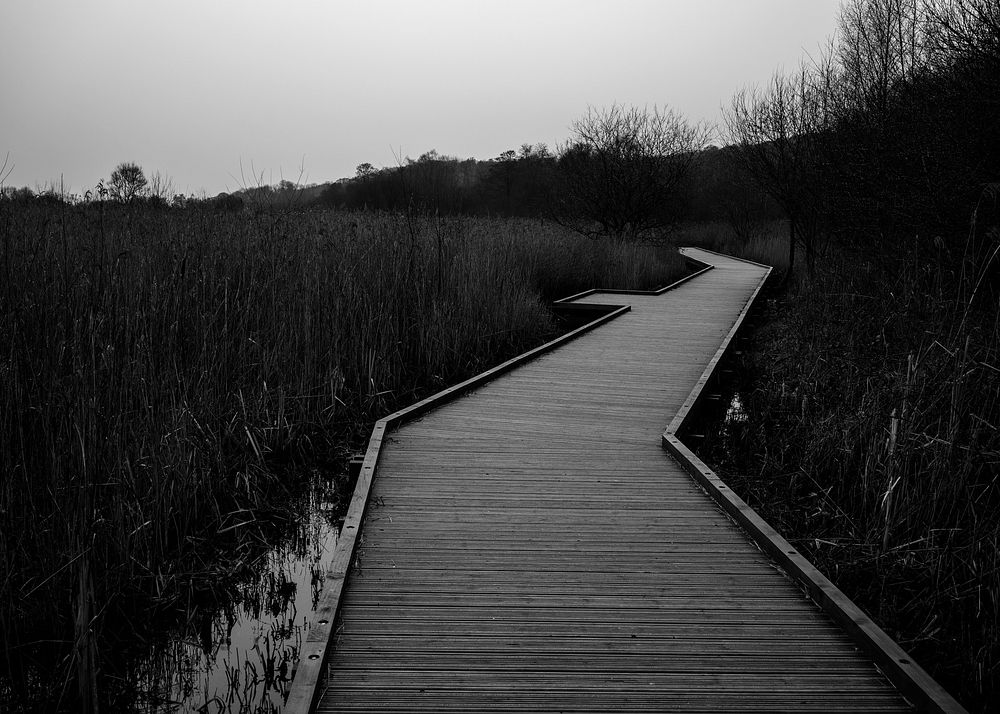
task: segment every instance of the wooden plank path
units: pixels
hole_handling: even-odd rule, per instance
[[[373,440],[366,469],[377,463],[354,563],[330,607],[338,610],[328,654],[322,646],[313,657],[329,662],[328,675],[315,709],[322,712],[489,711],[889,712],[910,710],[910,705],[841,629],[737,527],[661,445],[663,430],[679,412],[767,272],[763,267],[701,251],[689,252],[715,268],[663,295],[586,295],[579,302],[630,304],[632,310]],[[309,690],[292,696],[308,703]]]

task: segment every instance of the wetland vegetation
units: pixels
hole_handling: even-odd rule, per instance
[[[560,227],[525,219],[492,219],[383,212],[241,211],[101,202],[77,205],[55,200],[11,198],[0,202],[0,325],[5,343],[0,382],[2,451],[3,573],[0,619],[5,651],[3,706],[121,707],[116,653],[151,635],[143,622],[171,615],[189,624],[205,598],[221,597],[280,540],[313,474],[339,475],[349,446],[377,417],[538,344],[558,332],[545,301],[597,285],[651,287],[669,282],[685,269],[676,251],[604,241],[581,241]]]
[[[346,457],[377,417],[542,342],[558,332],[546,302],[593,286],[648,288],[671,282],[685,267],[668,243],[702,245],[778,266],[763,325],[745,354],[739,409],[721,421],[708,454],[731,484],[972,710],[988,711],[1000,687],[1000,483],[1000,237],[997,206],[1000,182],[1000,9],[990,0],[847,0],[836,41],[797,70],[735,96],[717,146],[685,146],[649,162],[637,135],[650,116],[617,108],[591,111],[565,147],[526,144],[485,161],[461,160],[432,151],[394,167],[359,166],[355,178],[321,186],[257,185],[202,201],[128,185],[99,186],[85,198],[5,187],[0,198],[0,562],[0,709],[171,709],[181,699],[206,711],[277,708],[304,626],[302,613],[322,576],[321,546],[335,537]],[[664,192],[648,204],[615,190],[662,169]],[[220,643],[239,640],[242,612],[262,623],[235,660],[219,661]],[[217,691],[185,664],[209,659],[225,686]],[[702,141],[698,128],[664,112],[660,120]],[[118,182],[141,177],[123,163]],[[559,200],[575,185],[583,203]],[[600,214],[592,196],[614,197]]]

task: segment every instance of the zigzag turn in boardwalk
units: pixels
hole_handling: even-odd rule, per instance
[[[383,444],[354,568],[347,578],[329,659],[329,675],[318,711],[740,711],[904,711],[909,705],[847,637],[725,515],[661,447],[661,436],[767,271],[758,266],[699,251],[716,268],[660,296],[589,294],[583,302],[631,304],[632,311],[391,432]]]

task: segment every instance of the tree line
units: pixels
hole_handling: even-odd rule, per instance
[[[826,245],[839,244],[862,248],[874,256],[891,257],[905,248],[949,262],[961,258],[971,216],[988,229],[996,220],[993,198],[1000,175],[1000,111],[1000,6],[994,0],[851,0],[842,5],[837,36],[821,54],[792,72],[777,72],[766,86],[748,88],[735,95],[725,116],[729,142],[756,183],[778,203],[790,223],[789,260],[794,265],[796,247],[804,249],[806,267],[811,269]]]
[[[727,220],[736,225],[754,217],[786,218],[789,232],[789,265],[795,266],[799,249],[809,271],[824,248],[836,243],[856,245],[885,255],[916,239],[921,250],[938,249],[954,258],[967,220],[998,183],[1000,160],[997,99],[1000,94],[1000,11],[995,0],[850,0],[842,6],[836,40],[793,72],[777,72],[767,85],[744,88],[731,99],[722,129],[691,122],[670,109],[629,107],[591,108],[570,126],[569,140],[552,150],[543,144],[525,144],[488,160],[460,159],[431,151],[386,168],[360,163],[354,176],[327,185],[303,187],[287,180],[274,187],[261,184],[199,200],[173,194],[169,180],[156,174],[149,181],[137,163],[124,162],[83,199],[238,210],[259,205],[392,210],[424,210],[437,213],[545,217],[571,227],[585,235],[608,235],[625,240],[662,239],[682,220]]]
[[[547,218],[589,237],[608,236],[621,240],[652,240],[665,238],[677,223],[688,218],[727,218],[733,194],[742,204],[766,204],[765,194],[748,185],[738,169],[734,152],[709,145],[712,129],[703,123],[694,124],[670,109],[616,106],[592,109],[572,124],[570,140],[553,150],[543,143],[527,143],[486,160],[460,159],[431,150],[414,159],[407,157],[394,166],[378,168],[367,162],[358,165],[355,176],[329,184],[304,186],[285,179],[273,187],[262,182],[213,197],[195,198],[172,193],[172,184],[156,173],[150,180],[136,162],[119,163],[110,176],[74,202],[106,202],[136,207],[201,208],[237,211],[259,208],[411,211],[488,216]],[[67,200],[56,190],[6,189],[5,198],[19,200]]]

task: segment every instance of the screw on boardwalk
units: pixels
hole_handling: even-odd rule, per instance
[[[631,311],[391,431],[384,437],[355,560],[345,582],[330,648],[328,675],[316,711],[698,711],[879,712],[911,710],[908,703],[850,638],[735,525],[661,446],[661,437],[767,272],[763,267],[700,251],[689,253],[715,268],[663,295],[587,295],[580,302],[630,304]]]

